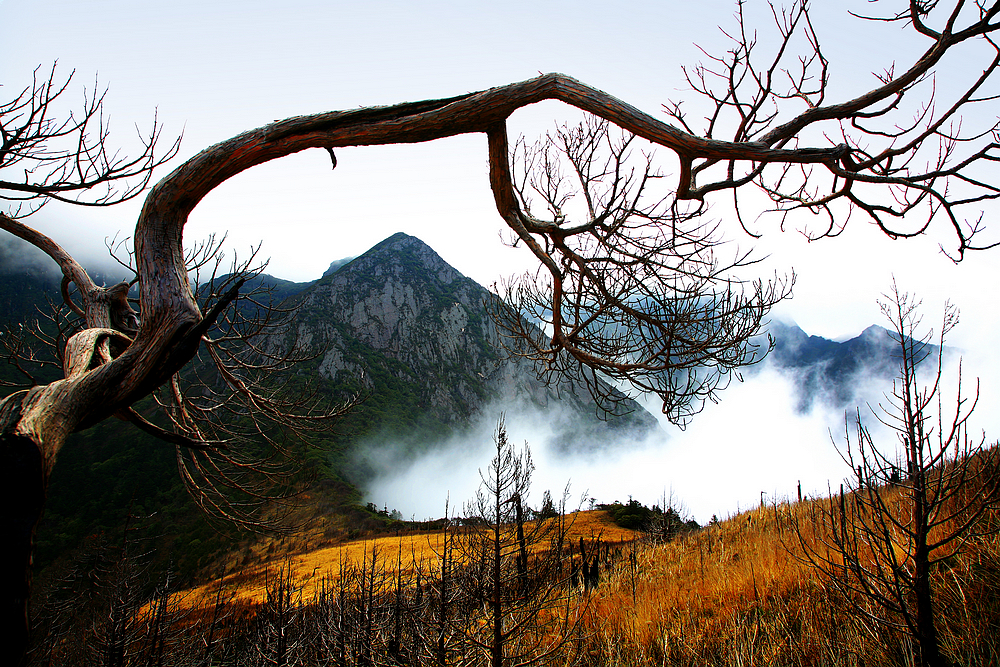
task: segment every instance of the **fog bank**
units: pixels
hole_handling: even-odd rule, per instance
[[[408,520],[443,516],[446,497],[454,509],[473,496],[479,484],[478,470],[487,466],[493,454],[492,434],[500,411],[506,409],[507,434],[514,443],[528,442],[536,467],[529,504],[538,505],[544,490],[551,490],[554,498],[570,482],[572,504],[592,497],[598,502],[627,501],[630,497],[650,505],[670,496],[700,523],[706,523],[713,514],[723,517],[760,503],[762,492],[766,500],[795,498],[800,480],[804,495],[825,494],[829,485],[835,488],[850,471],[840,458],[831,438],[843,443],[845,408],[816,400],[808,412],[797,412],[794,377],[767,364],[741,383],[735,382],[682,431],[661,419],[660,429],[639,440],[611,436],[601,446],[577,453],[566,453],[558,444],[574,439],[572,417],[560,411],[490,405],[471,428],[442,442],[432,443],[429,452],[412,460],[396,454],[395,444],[387,441],[366,444],[367,460],[377,476],[365,489],[367,501],[401,511]],[[878,400],[891,384],[857,382],[860,402]],[[649,402],[650,411],[657,415],[655,403]]]

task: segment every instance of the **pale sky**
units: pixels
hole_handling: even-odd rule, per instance
[[[76,70],[75,84],[110,88],[107,104],[119,142],[127,148],[137,126],[146,129],[157,111],[167,137],[185,134],[180,156],[174,163],[234,134],[292,115],[453,95],[530,78],[541,72],[561,71],[656,115],[669,99],[698,103],[681,78],[681,65],[694,65],[701,56],[694,43],[719,50],[727,47],[717,23],[734,28],[732,0],[698,2],[510,2],[493,4],[460,2],[293,2],[289,3],[178,1],[157,5],[111,0],[82,3],[45,0],[7,0],[0,8],[0,77],[8,96],[29,83],[32,69],[58,61],[61,72]],[[189,240],[227,231],[233,249],[242,250],[262,240],[272,274],[300,282],[318,277],[333,259],[358,254],[398,230],[418,236],[464,273],[487,285],[531,262],[497,242],[502,227],[488,188],[485,137],[473,135],[418,145],[340,149],[335,173],[324,150],[309,151],[253,169],[223,185],[196,209],[185,235]],[[890,243],[858,217],[845,237],[807,245],[797,233],[780,232],[774,223],[763,224],[764,239],[753,241],[733,225],[728,237],[741,246],[754,245],[782,272],[793,268],[799,277],[795,300],[780,310],[811,332],[838,338],[861,331],[877,314],[873,300],[887,287],[890,275],[932,300],[949,293],[971,318],[977,304],[962,297],[966,286],[987,283],[992,257],[968,259],[957,271],[937,251],[938,242],[951,243],[946,230],[936,229],[929,239]],[[833,89],[860,92],[875,82],[869,70],[915,51],[897,27],[874,26],[846,17],[850,2],[817,9],[817,20],[833,70]],[[88,210],[52,206],[31,220],[71,247],[101,253],[106,234],[131,234],[140,201],[109,209]],[[560,103],[543,103],[517,114],[510,133],[535,135],[577,115]],[[661,151],[665,171],[674,168],[668,153]],[[82,92],[78,86],[66,98],[74,102]],[[867,12],[870,2],[854,2]]]
[[[694,100],[680,73],[703,57],[694,44],[710,50],[727,48],[718,24],[733,28],[733,0],[615,2],[514,0],[501,3],[426,1],[327,2],[294,0],[284,2],[189,0],[155,3],[126,0],[3,0],[0,7],[0,99],[10,98],[30,82],[32,69],[58,62],[61,73],[77,72],[68,100],[78,100],[84,86],[109,86],[108,107],[117,139],[127,148],[137,126],[147,129],[156,110],[167,137],[185,134],[178,163],[210,145],[238,133],[288,116],[454,95],[531,78],[542,72],[561,71],[656,115],[667,100]],[[301,282],[319,277],[332,260],[358,254],[399,230],[421,238],[463,273],[486,285],[529,266],[529,258],[500,244],[501,223],[488,186],[485,136],[466,136],[422,145],[341,149],[334,172],[324,151],[309,151],[253,169],[217,189],[195,210],[184,238],[193,240],[224,231],[236,251],[263,241],[262,255],[271,257],[270,274]],[[993,292],[1000,249],[971,255],[958,267],[937,250],[952,240],[941,227],[916,241],[890,241],[858,216],[842,237],[809,244],[798,234],[764,222],[760,241],[746,237],[735,223],[726,225],[732,242],[770,256],[766,269],[798,273],[795,297],[775,312],[815,334],[844,339],[881,320],[875,301],[895,276],[902,288],[924,295],[929,323],[938,319],[941,301],[948,296],[961,307],[963,323],[951,338],[954,346],[979,352],[979,367],[965,372],[987,378],[998,312]],[[871,12],[871,2],[817,2],[814,19],[833,67],[832,92],[859,93],[875,84],[870,70],[889,67],[895,58],[908,65],[918,46],[897,27],[862,23],[845,15],[849,7]],[[29,221],[84,258],[101,255],[105,236],[130,235],[141,203],[136,201],[108,210],[50,205]],[[559,103],[544,103],[518,113],[509,132],[535,135],[577,115]],[[751,0],[748,9],[767,30],[765,3]],[[995,206],[985,212],[995,240],[1000,238]],[[667,152],[662,152],[666,172],[674,169]]]

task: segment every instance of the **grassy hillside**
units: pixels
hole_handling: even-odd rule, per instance
[[[229,556],[220,571],[240,581],[230,591],[234,599],[260,604],[267,596],[267,573],[281,568],[289,569],[295,584],[305,600],[317,595],[322,584],[336,583],[345,566],[349,570],[360,566],[374,553],[381,554],[390,575],[397,575],[402,564],[404,576],[410,577],[417,568],[430,569],[443,549],[443,533],[440,529],[440,522],[431,522],[423,526],[401,525],[398,531],[388,534],[374,534],[363,539],[347,540],[331,545],[283,555],[284,548],[271,549],[270,545],[258,544],[246,565],[237,553]],[[595,542],[599,537],[604,544],[619,546],[642,536],[635,531],[616,526],[605,511],[575,512],[569,516],[567,539],[574,543],[581,539]],[[180,605],[194,607],[205,604],[220,590],[230,585],[223,576],[202,585],[178,593]]]
[[[605,511],[581,513],[567,542],[574,545],[580,536],[600,559],[600,583],[585,587],[575,574],[579,551],[569,552],[560,585],[568,594],[561,607],[539,613],[574,619],[571,636],[552,657],[559,664],[643,666],[648,665],[839,665],[908,664],[906,636],[871,622],[880,612],[873,607],[867,617],[801,556],[800,537],[815,549],[826,536],[820,516],[829,498],[762,507],[665,542],[615,527]],[[248,645],[274,648],[274,632],[286,633],[289,665],[294,655],[318,659],[317,646],[342,641],[344,664],[360,664],[360,656],[379,664],[404,656],[403,664],[440,664],[433,658],[434,622],[439,597],[442,535],[433,529],[353,542],[279,559],[253,553],[247,563],[230,560],[224,580],[134,609],[134,645],[144,646],[158,609],[173,620],[163,635],[171,655],[180,656],[186,647],[212,645],[229,657],[218,664],[249,665]],[[943,653],[957,665],[996,665],[1000,657],[1000,540],[995,533],[969,541],[966,551],[935,569],[933,583]],[[480,664],[480,653],[457,632],[447,635],[452,650],[444,664]],[[445,618],[453,629],[477,623],[479,608],[474,605]],[[367,653],[351,654],[353,637],[365,630]],[[1000,526],[1000,514],[994,512],[984,519],[992,530]],[[400,645],[401,638],[412,643],[409,654]],[[597,535],[603,535],[602,546],[595,551]]]

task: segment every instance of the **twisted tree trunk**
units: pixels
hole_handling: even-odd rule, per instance
[[[201,339],[225,303],[202,315],[190,289],[182,242],[183,228],[192,209],[214,188],[248,168],[310,148],[413,143],[479,131],[489,135],[490,180],[501,215],[547,266],[553,261],[521,225],[509,170],[505,119],[518,108],[544,100],[560,100],[608,120],[677,154],[683,163],[676,195],[682,198],[696,195],[690,164],[696,158],[736,159],[763,162],[825,163],[839,159],[847,147],[775,149],[761,143],[734,143],[698,137],[655,119],[613,97],[561,74],[549,74],[528,81],[445,99],[295,117],[248,132],[204,150],[173,171],[149,192],[136,227],[134,239],[141,315],[137,330],[130,330],[125,287],[101,288],[96,286],[83,268],[51,239],[0,213],[0,227],[36,245],[58,263],[66,279],[78,287],[87,328],[67,345],[65,379],[11,395],[0,403],[0,439],[5,508],[2,531],[8,541],[1,584],[5,624],[18,638],[6,644],[7,665],[19,662],[27,649],[27,603],[34,532],[43,508],[49,473],[67,436],[120,412],[162,385],[195,355]]]

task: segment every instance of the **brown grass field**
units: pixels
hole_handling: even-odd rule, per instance
[[[871,620],[883,612],[860,599],[851,599],[803,557],[801,539],[822,553],[822,507],[830,507],[830,498],[761,507],[662,543],[615,526],[603,511],[575,513],[568,537],[571,542],[581,537],[593,544],[598,536],[606,546],[599,585],[588,589],[561,584],[569,592],[561,609],[548,609],[541,614],[566,614],[582,620],[556,657],[555,664],[636,667],[651,665],[909,665],[912,651],[905,633],[891,631]],[[253,562],[250,567],[233,567],[228,576],[174,596],[173,603],[188,619],[183,625],[195,634],[212,614],[213,601],[224,597],[246,619],[252,619],[256,609],[275,608],[266,586],[282,579],[275,572],[291,573],[286,589],[302,609],[330,594],[340,572],[360,572],[376,553],[379,571],[374,593],[391,601],[398,571],[412,586],[414,569],[419,568],[424,578],[436,571],[443,536],[438,531],[375,537]],[[969,538],[961,552],[942,561],[932,572],[935,615],[942,651],[953,664],[1000,666],[1000,512],[986,515],[987,535]],[[141,614],[150,617],[148,605]]]
[[[818,504],[829,500],[815,500],[756,509],[662,545],[637,547],[635,567],[627,563],[616,568],[591,595],[586,626],[586,663],[606,665],[876,665],[906,662],[906,641],[864,622],[826,580],[803,559],[795,529],[796,522],[806,540],[817,545],[813,521]],[[937,570],[935,581],[936,620],[945,652],[958,665],[1000,665],[1000,539],[994,535],[970,542],[968,551]]]
[[[441,549],[443,534],[439,531],[429,532],[423,531],[379,536],[374,538],[350,541],[337,545],[264,559],[248,568],[243,568],[235,575],[218,579],[178,594],[182,606],[197,607],[212,599],[221,587],[227,587],[234,592],[237,600],[260,603],[266,595],[266,572],[270,569],[290,566],[295,583],[301,589],[304,600],[311,598],[322,583],[335,582],[343,565],[356,568],[371,557],[373,550],[393,575],[400,567],[405,574],[411,574],[416,566],[436,563]],[[606,544],[620,544],[629,542],[636,538],[636,532],[616,526],[602,510],[574,512],[567,517],[567,538],[575,543],[581,536],[587,540],[601,539]]]

